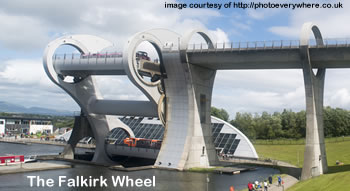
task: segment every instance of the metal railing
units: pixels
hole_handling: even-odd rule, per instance
[[[108,58],[120,58],[124,55],[120,52],[106,52],[102,53],[96,53],[80,54],[75,53],[61,54],[57,54],[53,55],[53,60],[72,59],[91,59]]]
[[[227,51],[256,50],[262,50],[285,49],[296,49],[300,48],[300,40],[273,40],[269,41],[262,41],[240,42],[230,42],[216,43],[212,45],[206,43],[194,44],[189,44],[186,51],[193,52],[197,52],[216,51],[220,50],[221,51]],[[346,38],[338,38],[336,39],[323,39],[323,45],[317,45],[317,40],[313,39],[309,41],[309,48],[327,48],[350,47],[350,39]],[[214,47],[211,49],[207,47]]]

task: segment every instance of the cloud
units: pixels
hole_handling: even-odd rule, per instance
[[[147,100],[146,96],[135,86],[130,82],[127,76],[96,76],[96,82],[99,89],[104,99],[125,100]]]
[[[213,105],[217,107],[226,108],[233,119],[235,112],[250,112],[254,113],[256,112],[260,113],[264,111],[273,112],[281,110],[285,108],[296,110],[304,110],[305,104],[302,70],[237,70],[235,71],[218,71],[215,82],[213,92]]]
[[[45,34],[46,27],[42,25],[39,21],[29,17],[23,16],[12,16],[4,14],[0,12],[0,23],[1,27],[0,34],[0,44],[11,49],[26,51],[30,51],[34,49],[43,48],[48,40],[49,39],[46,33]]]
[[[335,107],[341,107],[341,108],[345,107],[349,107],[350,105],[350,91],[348,89],[344,88],[337,90],[336,92],[327,99],[327,105],[333,105]]]
[[[0,100],[8,102],[17,104],[28,107],[36,106],[39,107],[45,107],[55,109],[64,110],[68,109],[74,111],[79,110],[77,104],[61,89],[52,83],[46,75],[43,68],[41,59],[17,59],[13,60],[8,60],[0,64],[2,67],[0,70],[0,91],[2,92],[0,95]]]
[[[65,0],[53,2],[42,0],[35,0],[28,3],[18,0],[6,1],[0,3],[0,23],[2,26],[2,31],[0,31],[0,43],[3,43],[5,47],[12,49],[22,49],[26,50],[42,48],[52,39],[65,34],[78,34],[80,33],[100,36],[120,45],[120,48],[131,35],[141,31],[153,28],[168,28],[180,33],[184,32],[191,28],[198,27],[205,27],[205,23],[208,23],[210,19],[220,17],[220,12],[207,9],[195,9],[179,11],[175,9],[164,9],[164,2],[136,0],[131,2],[125,1],[104,0],[98,1],[91,0],[77,1],[71,1]],[[167,2],[176,2],[171,0]]]
[[[213,36],[214,39],[212,39],[216,42],[220,43],[225,42],[229,42],[229,39],[226,33],[219,28],[215,29],[217,30],[213,30],[209,31],[209,33],[212,37]]]
[[[2,63],[3,67],[3,68],[0,72],[0,77],[2,81],[2,82],[6,82],[20,85],[24,85],[28,86],[37,85],[41,86],[44,88],[48,88],[53,86],[52,82],[49,80],[44,70],[41,59],[17,59],[13,60],[9,60]]]
[[[307,11],[304,9],[298,9],[289,12],[289,23],[285,25],[280,25],[269,28],[269,31],[280,36],[289,38],[298,39],[300,34],[301,28],[303,23],[308,22],[312,22],[318,25],[322,33],[323,37],[341,38],[345,37],[349,37],[350,31],[350,26],[346,24],[349,18],[350,5],[350,1],[343,1],[341,0],[336,2],[334,1],[326,1],[323,3],[336,3],[340,2],[343,4],[343,8],[339,8],[327,9],[323,8],[315,9],[307,9]]]

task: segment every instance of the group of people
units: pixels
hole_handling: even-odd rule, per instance
[[[264,180],[264,181],[259,183],[259,181],[255,181],[254,183],[250,182],[249,182],[247,186],[248,186],[248,190],[251,191],[268,191],[268,187],[270,187],[272,183],[272,175],[268,177],[268,180]],[[278,181],[278,186],[281,186],[283,181],[282,180],[281,176],[279,176],[277,177]]]

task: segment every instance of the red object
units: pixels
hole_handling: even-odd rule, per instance
[[[234,187],[232,185],[230,188],[230,191],[234,191]]]
[[[250,181],[248,184],[248,188],[249,190],[253,190],[253,185]]]
[[[155,148],[159,149],[162,142],[161,140],[150,139],[138,138],[126,138],[123,140],[124,144],[128,145],[130,147],[140,147],[151,148]]]
[[[0,156],[0,165],[13,164],[19,163],[23,163],[24,161],[24,156],[22,155],[15,155],[13,156]]]

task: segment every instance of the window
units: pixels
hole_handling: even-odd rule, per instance
[[[206,99],[206,95],[202,94],[200,94],[200,122],[202,123],[206,123],[206,104],[207,100]]]
[[[7,120],[7,124],[15,124],[15,121],[13,120]]]
[[[0,121],[0,125],[3,125],[4,123],[4,121]]]

